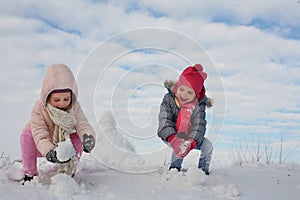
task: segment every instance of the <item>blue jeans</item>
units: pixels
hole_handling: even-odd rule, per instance
[[[212,155],[213,146],[211,141],[206,138],[205,137],[201,146],[199,145],[198,145],[194,148],[201,151],[201,153],[200,158],[198,164],[198,168],[199,168],[206,172],[209,172],[209,167]],[[172,153],[171,162],[170,168],[176,168],[180,170],[183,160],[183,158],[178,158],[173,151]]]

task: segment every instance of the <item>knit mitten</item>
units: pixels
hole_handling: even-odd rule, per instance
[[[82,140],[83,147],[83,151],[87,153],[90,153],[95,146],[95,140],[93,136],[91,135],[84,134],[83,137],[83,142]]]
[[[46,159],[50,162],[55,163],[66,163],[70,161],[70,159],[65,161],[62,161],[58,160],[57,155],[57,153],[55,149],[50,150],[46,155]]]

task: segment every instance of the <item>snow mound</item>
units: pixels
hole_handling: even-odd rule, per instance
[[[5,173],[8,179],[16,181],[19,181],[23,179],[24,177],[24,175],[22,171],[22,167],[21,163],[17,162],[16,162],[9,164],[9,166],[5,171]]]
[[[241,195],[240,194],[240,193],[236,186],[225,179],[219,175],[215,174],[212,174],[208,176],[200,169],[196,167],[191,167],[185,172],[179,172],[175,169],[172,169],[169,171],[166,169],[161,172],[162,176],[165,181],[169,181],[177,183],[183,183],[188,187],[192,187],[196,189],[207,191],[208,191],[220,197],[229,198],[235,198]]]
[[[67,197],[70,196],[80,193],[82,189],[80,185],[71,177],[69,175],[58,173],[60,174],[57,174],[51,178],[52,183],[49,188],[49,191],[56,195],[61,196]]]
[[[196,167],[192,167],[189,169],[188,170],[186,174],[186,180],[187,184],[192,185],[205,185],[207,182],[208,176],[203,173],[202,170]]]
[[[97,133],[97,139],[95,148],[92,153],[95,159],[96,159],[107,166],[111,168],[126,172],[133,172],[135,173],[144,171],[145,161],[144,159],[135,153],[135,148],[121,132],[117,128],[115,121],[111,112],[110,111],[106,111],[100,115],[98,125],[100,130]]]
[[[218,194],[224,196],[231,197],[235,197],[239,196],[239,192],[234,184],[229,184],[228,186],[222,185],[218,185],[214,187],[212,187],[212,191],[213,191]]]
[[[98,123],[99,123],[101,134],[102,132],[102,136],[105,136],[109,141],[113,145],[125,151],[133,153],[135,152],[135,149],[133,145],[129,142],[125,136],[118,131],[117,126],[112,113],[111,111],[105,111],[100,115]]]

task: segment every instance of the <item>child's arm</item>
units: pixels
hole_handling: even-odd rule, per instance
[[[95,134],[94,130],[88,121],[78,101],[74,104],[74,113],[76,120],[75,128],[77,132],[77,133],[81,139],[83,147],[83,151],[87,153],[90,153],[95,146]]]
[[[173,96],[169,93],[165,95],[162,102],[160,106],[159,119],[158,135],[162,140],[167,141],[167,140],[171,135],[176,134],[175,125],[176,127],[176,121],[175,123],[172,119],[173,113],[175,108],[173,106],[172,108],[171,102],[175,100],[174,99]],[[174,106],[176,106],[175,104],[174,102]]]
[[[198,105],[200,106],[196,106],[194,112],[191,117],[191,121],[192,129],[190,134],[189,137],[193,139],[198,143],[196,144],[202,144],[206,130],[206,123],[207,125],[206,116],[206,107],[205,103],[202,103]]]
[[[37,149],[40,151],[43,156],[45,156],[50,150],[55,148],[55,146],[52,142],[50,131],[46,121],[45,116],[47,115],[45,110],[41,102],[39,100],[34,106],[34,107],[32,111],[30,122],[31,129],[33,138],[36,144]]]
[[[75,130],[76,128],[77,133],[81,139],[82,141],[84,134],[91,135],[95,138],[95,133],[93,128],[88,121],[88,120],[85,115],[78,101],[74,104],[73,110],[74,114],[74,115],[76,119]]]

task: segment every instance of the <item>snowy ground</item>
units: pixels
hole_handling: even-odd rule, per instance
[[[175,170],[168,171],[169,161],[171,150],[167,148],[151,156],[135,154],[133,145],[117,131],[114,121],[108,113],[98,122],[102,128],[98,132],[96,146],[92,154],[83,154],[74,178],[63,174],[56,173],[57,167],[43,158],[38,159],[39,176],[34,177],[33,181],[25,183],[13,181],[22,177],[21,163],[4,155],[0,159],[0,199],[8,200],[23,199],[41,199],[45,200],[70,199],[76,200],[115,199],[125,200],[146,199],[195,199],[217,200],[226,199],[249,200],[267,199],[278,200],[295,200],[300,198],[300,165],[295,164],[267,165],[246,163],[242,166],[230,165],[226,167],[218,165],[218,161],[223,159],[214,157],[212,162],[211,175],[207,176],[195,167],[200,153],[193,150],[184,160],[183,167],[189,170],[183,173]],[[105,136],[102,132],[110,133]]]
[[[209,199],[213,200],[226,199],[255,200],[253,199],[292,200],[299,199],[300,191],[300,166],[295,164],[273,165],[249,164],[245,166],[239,166],[222,168],[213,170],[210,176],[205,175],[195,167],[190,167],[186,173],[179,173],[176,171],[168,171],[165,167],[150,173],[126,173],[110,169],[99,163],[94,161],[92,157],[86,155],[80,163],[76,176],[72,178],[66,175],[53,173],[54,166],[47,162],[42,160],[39,161],[39,176],[35,177],[34,180],[23,185],[10,179],[20,177],[20,172],[21,164],[7,159],[1,159],[0,180],[0,189],[1,195],[0,199],[92,199],[120,199],[124,200],[131,199]]]

